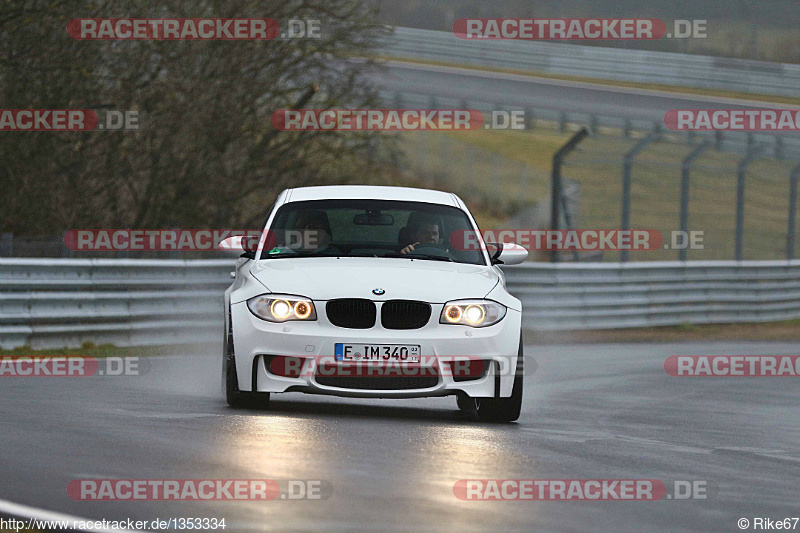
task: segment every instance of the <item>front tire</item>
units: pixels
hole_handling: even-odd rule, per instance
[[[478,409],[477,399],[466,395],[458,395],[457,398],[457,405],[460,410],[466,412],[472,413],[476,413]]]
[[[519,418],[521,411],[523,391],[523,375],[524,359],[522,345],[522,340],[520,340],[515,376],[511,396],[507,398],[479,398],[477,402],[477,410],[479,419],[483,421],[496,422],[510,422],[515,421]]]
[[[224,350],[225,371],[224,375],[225,383],[225,395],[227,403],[231,408],[238,409],[267,409],[269,405],[270,393],[246,392],[240,391],[238,384],[238,378],[235,361],[235,356],[232,333],[229,329],[225,336]]]

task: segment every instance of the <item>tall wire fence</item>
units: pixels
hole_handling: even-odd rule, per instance
[[[563,168],[566,211],[559,227],[575,229],[622,229],[624,205],[629,205],[629,228],[660,231],[665,244],[656,250],[562,253],[562,260],[604,261],[705,260],[735,259],[758,260],[793,258],[797,247],[797,183],[800,178],[800,138],[758,134],[688,134],[665,131],[658,123],[543,109],[517,109],[503,105],[429,98],[421,95],[390,94],[385,97],[395,107],[477,109],[484,111],[521,111],[524,115],[525,131],[398,132],[398,146],[405,155],[392,170],[404,181],[458,193],[474,209],[482,228],[549,229],[552,159],[555,152],[579,127],[588,126],[594,133],[566,158]],[[0,257],[130,257],[197,258],[218,257],[218,252],[72,252],[64,245],[62,236],[30,237],[0,233]],[[681,229],[699,234],[700,244],[690,247]],[[549,253],[532,253],[533,260],[547,260]],[[626,165],[631,186],[625,191]],[[694,153],[698,156],[687,166],[687,157]],[[633,157],[632,148],[645,144]]]
[[[663,236],[663,246],[655,250],[607,251],[600,253],[562,253],[564,260],[641,261],[664,260],[761,260],[793,258],[797,247],[796,222],[796,190],[800,172],[800,141],[797,137],[759,134],[669,132],[658,123],[527,108],[517,110],[524,115],[525,131],[417,132],[403,134],[402,145],[412,172],[434,186],[454,192],[488,210],[481,228],[549,229],[552,157],[556,150],[576,129],[587,125],[594,133],[567,157],[561,173],[576,186],[560,228],[585,229],[622,229],[623,205],[627,196],[630,229],[658,230]],[[391,100],[408,108],[429,108],[482,109],[488,118],[493,111],[508,111],[514,108],[478,102],[424,98],[420,95],[394,95]],[[645,138],[644,146],[630,161],[630,190],[623,190],[626,156]],[[545,259],[549,254],[536,253],[534,259]],[[680,233],[683,228],[692,235]]]

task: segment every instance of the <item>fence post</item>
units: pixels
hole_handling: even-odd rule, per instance
[[[435,135],[440,139],[439,154],[451,154],[451,140],[448,134],[440,134],[440,135]],[[440,166],[441,171],[442,169],[442,174],[447,175],[453,170],[452,166],[448,165],[443,170]],[[449,176],[449,177],[445,179],[449,180],[453,178]],[[442,161],[440,159],[439,164],[441,165]]]
[[[784,158],[784,149],[783,138],[780,136],[775,136],[774,153],[774,158],[781,160]]]
[[[65,243],[63,238],[62,236],[62,240],[60,244],[61,250],[61,257],[66,258],[70,258],[74,257],[74,253],[73,252]]]
[[[688,234],[688,218],[689,198],[690,172],[691,166],[696,159],[711,145],[710,141],[706,140],[692,151],[682,162],[681,169],[680,211],[680,229],[684,235]],[[687,252],[685,247],[679,250],[679,261],[686,261],[687,257]]]
[[[520,162],[519,185],[520,185],[519,200],[524,204],[527,194],[527,178],[528,174],[527,170],[527,166],[524,162]]]
[[[621,230],[630,230],[630,192],[631,186],[633,161],[636,156],[650,144],[660,138],[660,133],[651,133],[646,137],[641,139],[634,145],[632,149],[625,154],[623,160],[622,194]],[[620,258],[621,262],[627,262],[629,249],[622,249]]]
[[[561,111],[559,114],[559,125],[558,127],[560,132],[562,133],[566,131],[567,119],[568,121],[566,112]]]
[[[524,117],[525,129],[529,131],[535,129],[535,111],[531,108],[526,108],[524,111]]]
[[[759,156],[763,149],[763,146],[758,146],[749,152],[739,163],[737,170],[737,185],[736,208],[736,222],[735,245],[735,258],[738,262],[742,260],[743,250],[744,214],[745,190],[745,174],[747,167],[753,160]]]
[[[426,170],[425,166],[427,158],[428,141],[426,142],[425,132],[421,131],[416,132],[417,140],[417,173],[421,176],[426,174]]]
[[[566,229],[569,230],[574,228],[574,222],[572,219],[568,203],[568,197],[564,185],[565,178],[562,177],[562,190],[561,201]],[[580,188],[577,181],[566,179],[567,183],[573,185],[579,199]],[[573,252],[573,262],[579,262],[580,260],[578,251],[576,248]]]
[[[800,163],[791,170],[790,182],[789,203],[787,239],[787,260],[794,260],[795,252],[796,213],[797,203],[797,196],[798,180],[800,180]]]
[[[558,231],[560,223],[560,210],[562,191],[561,169],[564,159],[589,133],[588,129],[584,127],[577,132],[554,154],[552,163],[551,186],[551,222],[550,226],[552,230]],[[550,250],[550,262],[558,262],[558,250]]]

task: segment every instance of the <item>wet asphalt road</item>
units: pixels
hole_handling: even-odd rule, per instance
[[[574,112],[652,121],[663,119],[666,112],[673,109],[739,109],[792,107],[771,103],[748,102],[712,96],[701,96],[551,79],[494,72],[392,61],[388,62],[386,70],[370,76],[371,81],[382,91],[434,96],[448,102],[452,99],[496,103],[515,108],[536,107]],[[786,132],[787,135],[797,136],[797,132]]]
[[[738,531],[737,519],[757,516],[775,519],[800,515],[797,481],[800,473],[800,382],[795,378],[679,378],[667,376],[662,366],[668,355],[733,354],[800,354],[800,345],[770,343],[555,345],[526,347],[526,356],[535,358],[538,370],[526,380],[524,414],[518,423],[501,425],[478,423],[456,409],[455,398],[382,401],[291,395],[274,396],[270,412],[237,412],[226,407],[219,393],[219,361],[211,347],[206,352],[152,359],[149,374],[137,377],[48,378],[0,378],[0,499],[89,518],[154,520],[181,517],[225,518],[228,531]],[[329,481],[334,490],[326,500],[251,502],[80,502],[66,496],[67,483],[82,478],[132,479],[301,479]],[[514,502],[462,501],[453,496],[453,483],[466,478],[704,480],[710,488],[707,500]]]

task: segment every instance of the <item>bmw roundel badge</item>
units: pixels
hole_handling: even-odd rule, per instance
[[[376,295],[381,295],[385,294],[386,291],[384,289],[380,288],[377,288],[372,290],[372,293]]]

